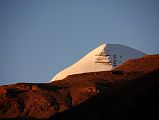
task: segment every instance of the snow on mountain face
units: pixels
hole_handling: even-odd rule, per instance
[[[115,67],[119,65],[125,61],[129,59],[133,59],[144,56],[145,55],[144,53],[129,47],[123,45],[115,44],[103,44],[92,51],[85,56],[77,62],[72,65],[69,67],[63,70],[56,75],[50,80],[52,81],[61,80],[68,76],[69,75],[84,73],[92,72],[105,71],[109,71],[113,69]]]

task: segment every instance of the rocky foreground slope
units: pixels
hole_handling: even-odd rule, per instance
[[[0,118],[13,118],[40,119],[44,118],[48,119],[67,120],[65,119],[74,120],[80,120],[84,119],[101,120],[105,119],[112,120],[119,120],[123,119],[130,120],[136,120],[146,118],[153,119],[153,117],[157,117],[158,112],[154,109],[159,107],[158,103],[159,97],[158,91],[159,87],[159,55],[148,55],[141,58],[127,61],[112,71],[102,72],[87,73],[74,75],[69,76],[63,80],[45,84],[39,83],[35,84],[31,83],[20,83],[9,85],[0,86]]]

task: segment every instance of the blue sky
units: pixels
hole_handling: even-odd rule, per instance
[[[20,82],[49,82],[52,76],[64,68],[70,65],[79,59],[87,53],[98,46],[103,43],[112,43],[123,44],[137,49],[149,54],[154,54],[159,53],[158,44],[159,46],[159,4],[158,0],[0,0],[0,84],[8,84]]]

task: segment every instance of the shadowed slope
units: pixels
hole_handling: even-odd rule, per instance
[[[157,110],[159,106],[158,102],[159,100],[159,93],[158,95],[159,87],[159,79],[158,81],[159,75],[159,70],[156,70],[152,72],[144,75],[133,80],[124,82],[125,83],[121,83],[117,86],[113,87],[111,87],[107,90],[102,91],[100,94],[77,106],[61,113],[52,118],[59,120],[63,120],[67,119],[72,120],[76,119],[77,120],[91,119],[92,120],[106,120],[104,119],[113,120],[131,120],[152,119],[158,119],[158,112]]]
[[[148,115],[148,111],[152,114],[156,115],[153,109],[157,103],[158,99],[157,98],[159,71],[159,55],[149,55],[139,59],[131,60],[123,64],[112,71],[87,73],[79,74],[75,75],[71,75],[64,79],[60,81],[56,81],[49,83],[44,84],[42,83],[20,83],[9,85],[0,86],[0,118],[23,118],[27,119],[34,118],[43,118],[70,119],[90,119],[94,120],[101,119],[111,119],[115,120],[122,119],[130,119],[134,120],[135,118],[139,119],[144,117],[144,114]],[[151,111],[146,108],[146,105],[152,107]]]
[[[118,71],[123,70],[126,72],[132,72],[133,70],[133,72],[137,71],[136,72],[140,71],[146,73],[144,72],[149,72],[154,70],[157,69],[158,69],[159,65],[159,55],[157,54],[155,55],[145,55],[144,57],[136,59],[131,59],[127,61],[121,65],[115,68],[114,70],[120,70]]]

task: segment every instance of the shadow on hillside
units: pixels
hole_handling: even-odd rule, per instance
[[[44,90],[53,91],[55,91],[63,89],[67,89],[69,87],[66,87],[54,85],[47,84],[38,83],[33,85],[36,85],[40,88]]]
[[[156,70],[156,71],[146,74],[131,81],[124,82],[124,84],[122,84],[117,87],[107,89],[100,94],[79,105],[68,110],[60,113],[55,116],[53,116],[53,119],[60,120],[67,120],[65,119],[74,120],[103,120],[107,120],[105,119],[112,120],[132,120],[153,119],[159,119],[158,113],[159,103],[159,93],[158,95],[159,87],[159,80],[158,82],[159,74],[159,70]],[[106,84],[98,83],[96,84],[103,87],[107,87]]]

